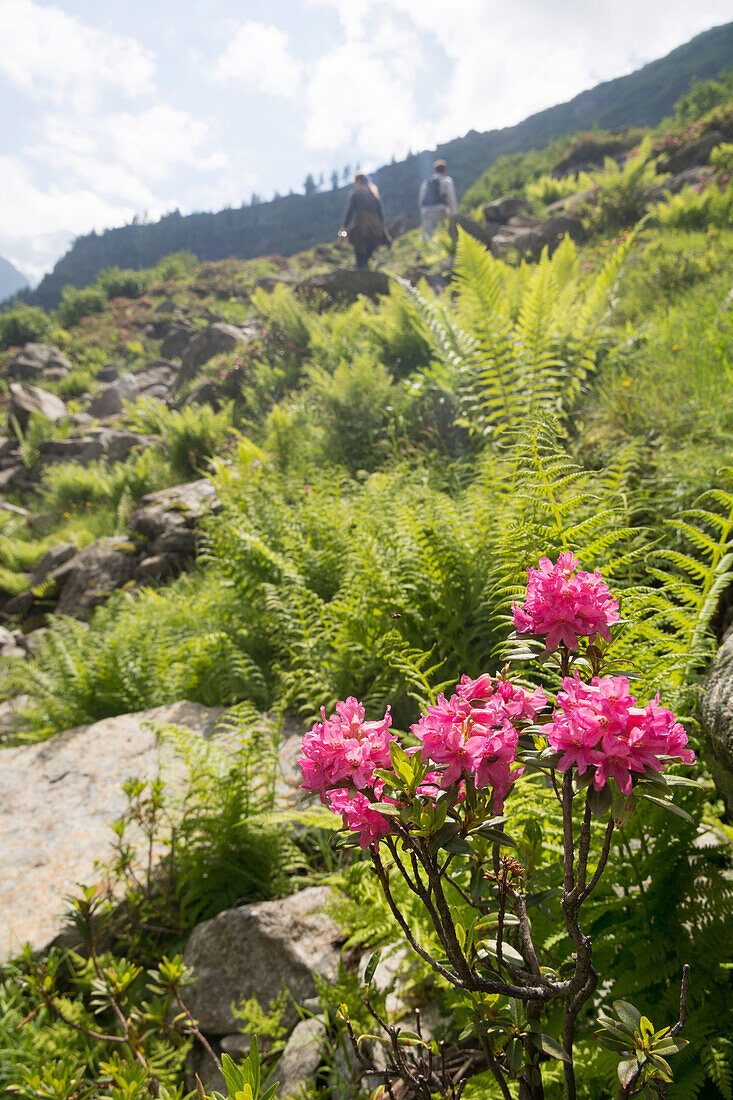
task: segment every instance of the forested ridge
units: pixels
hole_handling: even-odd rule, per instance
[[[598,85],[565,103],[540,112],[514,126],[483,133],[471,132],[431,150],[382,167],[375,174],[388,219],[405,214],[417,219],[417,195],[420,182],[428,173],[434,155],[446,157],[460,197],[473,181],[501,155],[541,148],[554,139],[586,129],[654,125],[671,112],[673,105],[695,79],[706,80],[728,67],[733,51],[733,23],[706,31],[663,58],[647,64],[635,73]],[[242,259],[275,253],[290,255],[334,237],[346,203],[347,187],[307,194],[296,194],[216,213],[169,214],[152,224],[130,225],[79,238],[34,291],[22,294],[23,299],[50,309],[57,305],[63,285],[86,286],[104,266],[149,267],[171,251],[189,250],[203,261],[236,256]]]

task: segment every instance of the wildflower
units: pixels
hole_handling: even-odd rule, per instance
[[[391,831],[387,818],[377,810],[371,809],[369,798],[360,792],[349,792],[345,787],[328,791],[327,798],[333,811],[342,815],[344,827],[359,833],[361,847],[365,849],[378,841]]]
[[[675,343],[672,347],[672,351],[676,351],[675,352],[679,350],[679,346],[676,344]]]
[[[323,707],[321,711],[322,721],[315,723],[310,732],[305,734],[303,740],[303,754],[299,759],[303,781],[301,787],[306,790],[319,791],[323,802],[328,788],[350,784],[359,790],[371,785],[376,768],[390,766],[390,743],[397,737],[390,733],[391,721],[389,706],[381,722],[365,721],[365,711],[361,703],[352,696],[336,705],[336,714],[327,719]]]
[[[603,581],[600,572],[577,571],[579,563],[572,553],[568,552],[560,555],[555,565],[546,556],[540,559],[539,568],[528,568],[528,583],[525,603],[521,606],[513,602],[514,625],[518,633],[546,637],[546,652],[551,652],[561,644],[574,651],[579,649],[579,637],[594,637],[598,635],[610,642],[610,626],[618,620],[618,604]]]
[[[438,700],[412,728],[412,732],[423,742],[422,757],[440,766],[439,783],[445,789],[471,775],[478,788],[491,787],[494,795],[494,811],[499,812],[514,781],[522,771],[510,768],[516,757],[519,735],[518,726],[534,721],[538,711],[547,703],[547,695],[539,688],[533,692],[504,680],[493,681],[486,673],[474,680],[464,675],[450,699],[441,694]]]
[[[631,383],[630,379],[627,378],[622,380],[621,385],[624,387],[629,387]]]
[[[693,751],[687,748],[687,735],[672,713],[659,705],[658,694],[648,706],[641,709],[629,691],[629,681],[624,677],[595,677],[590,685],[584,684],[577,676],[563,680],[563,690],[559,692],[552,723],[545,728],[550,747],[561,754],[557,767],[559,771],[566,771],[575,766],[581,776],[590,768],[594,769],[593,787],[600,791],[611,778],[622,793],[628,795],[633,787],[632,773],[643,774],[646,770],[663,771],[666,762],[676,759],[690,765],[695,759]]]

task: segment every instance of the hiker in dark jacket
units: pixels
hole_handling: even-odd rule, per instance
[[[356,173],[354,181],[354,186],[350,192],[339,236],[347,236],[354,249],[357,269],[368,269],[368,261],[375,249],[381,245],[392,243],[385,229],[382,203],[377,189],[364,173]]]
[[[458,208],[454,183],[451,177],[446,173],[446,161],[439,159],[433,163],[433,173],[429,179],[423,181],[420,189],[419,198],[423,233],[426,238],[431,238],[442,221],[456,214]]]

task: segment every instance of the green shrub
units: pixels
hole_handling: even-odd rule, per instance
[[[149,284],[151,275],[150,271],[122,270],[117,267],[109,267],[100,272],[95,281],[95,287],[103,291],[108,299],[120,297],[132,299],[141,298]]]
[[[229,403],[216,413],[210,405],[190,405],[178,411],[169,409],[160,402],[150,399],[143,399],[128,407],[126,415],[127,422],[136,431],[161,435],[173,473],[183,481],[200,475],[208,460],[218,454],[224,441],[231,430],[233,419],[233,402]]]
[[[85,317],[103,312],[107,303],[107,295],[101,288],[89,287],[80,289],[72,286],[65,286],[63,290],[57,315],[60,324],[66,328],[75,326]]]
[[[577,179],[573,176],[558,178],[548,175],[543,175],[526,185],[525,193],[529,201],[537,208],[543,208],[557,201],[587,189],[591,183],[590,178],[581,173]]]
[[[40,307],[18,304],[5,311],[0,311],[0,350],[4,350],[10,347],[22,347],[29,342],[43,342],[48,340],[51,334],[52,322],[48,315]]]
[[[66,463],[47,467],[42,473],[41,490],[47,507],[56,513],[64,513],[87,506],[108,505],[117,510],[126,500],[131,506],[146,494],[168,486],[174,480],[170,467],[161,453],[153,448],[147,448],[142,453],[129,455],[125,462],[110,464],[104,460],[86,463]]]
[[[681,192],[669,196],[668,201],[657,203],[651,209],[650,214],[663,229],[699,230],[714,226],[722,228],[730,226],[733,219],[733,186],[729,185],[724,191],[712,184],[704,188],[689,185],[683,188]]]
[[[390,421],[395,394],[392,380],[385,367],[363,353],[350,362],[342,361],[332,374],[316,366],[309,367],[308,372],[318,420],[323,430],[323,447],[325,459],[343,464],[353,471],[373,469],[384,456],[390,445],[388,426]]]
[[[690,88],[677,102],[674,107],[673,124],[681,127],[690,125],[714,108],[727,103],[733,96],[733,69],[720,74],[718,78],[701,81],[695,77]]]
[[[650,191],[667,177],[657,174],[655,164],[651,157],[652,146],[651,137],[646,137],[637,151],[621,168],[614,160],[608,158],[602,171],[591,175],[597,191],[586,209],[586,220],[593,233],[607,233],[632,226],[643,216]]]
[[[56,393],[65,400],[79,397],[95,388],[94,374],[87,368],[80,367],[75,369],[68,375],[57,382],[54,388]]]

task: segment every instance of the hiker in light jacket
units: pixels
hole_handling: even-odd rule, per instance
[[[350,192],[339,236],[347,235],[354,249],[357,269],[367,269],[370,257],[376,248],[383,244],[390,245],[391,240],[385,228],[382,204],[377,188],[364,173],[359,172],[355,175],[353,188]],[[354,223],[348,228],[352,218]]]
[[[423,233],[426,238],[432,238],[439,224],[445,219],[456,214],[458,209],[455,189],[453,180],[446,172],[446,161],[439,159],[433,163],[433,173],[429,179],[423,181],[419,194],[419,202],[421,214]]]

